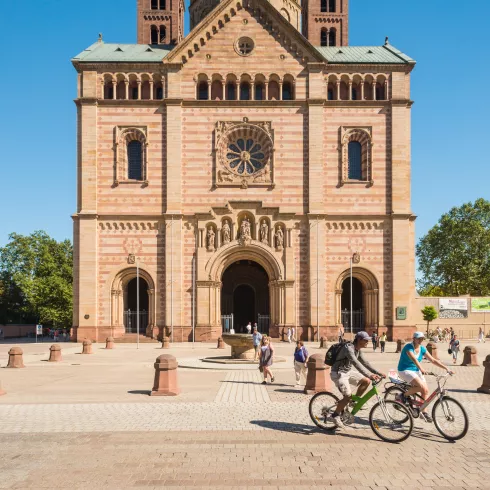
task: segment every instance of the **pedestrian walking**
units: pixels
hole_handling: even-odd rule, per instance
[[[341,343],[342,343],[344,338],[344,330],[342,326],[339,327],[338,342]]]
[[[301,381],[301,375],[305,380],[306,384],[306,377],[307,363],[309,355],[302,341],[297,341],[295,350],[294,355],[294,366],[296,382],[296,386],[299,386]]]
[[[288,327],[287,332],[287,339],[290,344],[291,342],[291,333],[292,335],[291,329],[292,328]]]
[[[453,364],[456,364],[460,348],[460,342],[456,334],[454,334],[450,343],[450,349],[452,354],[453,360]]]
[[[383,332],[381,336],[380,337],[380,341],[381,353],[384,353],[385,351],[385,346],[387,338],[386,332]]]
[[[478,343],[482,343],[481,342],[485,343],[485,340],[484,331],[482,327],[480,327],[479,330],[478,339]]]
[[[274,350],[270,342],[270,338],[266,336],[263,336],[262,341],[260,352],[259,368],[263,374],[264,378],[263,384],[267,384],[267,377],[270,376],[271,380],[271,384],[275,379],[271,369],[273,362],[274,354]]]
[[[296,332],[294,327],[295,326],[291,327],[291,336],[293,341],[294,341],[298,340],[296,338]]]
[[[372,336],[373,351],[376,351],[378,340],[378,336],[376,332],[373,329]]]
[[[252,332],[252,327],[251,322],[249,322],[246,327],[246,330],[247,334],[251,334]]]
[[[254,326],[252,337],[255,354],[254,355],[254,361],[258,360],[259,358],[259,354],[262,337],[262,336],[258,331],[256,326]]]

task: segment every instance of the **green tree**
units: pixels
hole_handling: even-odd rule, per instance
[[[432,306],[426,306],[420,311],[422,312],[424,321],[427,321],[427,331],[426,335],[428,339],[429,336],[429,326],[430,322],[434,320],[438,317],[438,313],[436,309]]]
[[[8,244],[0,249],[0,307],[1,315],[0,321],[14,322],[23,321],[34,322],[66,328],[70,327],[72,322],[72,303],[73,249],[69,240],[58,242],[50,237],[43,231],[37,231],[28,236],[24,236],[14,233],[10,235]]]
[[[468,294],[475,296],[484,296],[490,294],[490,201],[481,198],[472,203],[466,203],[459,207],[455,207],[441,217],[439,221],[418,243],[416,252],[422,277],[417,283],[419,294],[429,296],[450,296]]]

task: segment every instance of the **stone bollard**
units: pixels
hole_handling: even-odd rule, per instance
[[[155,396],[177,396],[180,392],[177,380],[177,370],[178,364],[176,359],[174,356],[165,354],[158,357],[154,365],[155,371],[154,385],[150,395]]]
[[[84,340],[83,343],[83,347],[82,354],[92,354],[92,344],[91,340]]]
[[[23,352],[21,348],[19,347],[12,347],[9,351],[9,359],[8,363],[7,368],[24,368],[25,366],[23,362]]]
[[[325,337],[321,337],[320,340],[320,344],[319,348],[322,349],[326,349],[327,347],[327,343],[326,339],[323,338]]]
[[[477,391],[481,393],[490,394],[490,355],[488,355],[483,363],[483,365],[485,368],[484,372],[484,376],[482,386],[477,389]]]
[[[397,342],[397,346],[396,353],[401,353],[401,352],[403,348],[406,343],[407,342],[403,339],[398,339]]]
[[[106,349],[114,349],[114,339],[112,337],[108,337],[106,340]]]
[[[438,351],[438,347],[436,343],[434,342],[429,342],[427,345],[427,349],[429,354],[435,359],[439,360]]]
[[[476,347],[472,346],[467,346],[464,348],[463,355],[463,361],[461,365],[462,366],[479,366],[477,356],[477,351]]]
[[[222,337],[220,337],[218,338],[217,347],[219,349],[224,349],[225,347],[225,345]]]
[[[168,336],[164,335],[162,341],[162,349],[169,349],[170,347],[170,338]]]
[[[50,348],[50,356],[48,362],[58,362],[62,361],[61,350],[61,346],[58,344],[53,344]]]
[[[330,367],[324,364],[325,355],[321,354],[314,354],[309,357],[307,364],[307,370],[308,368],[306,384],[304,390],[304,394],[313,394],[322,391],[329,391],[331,387],[330,374]]]

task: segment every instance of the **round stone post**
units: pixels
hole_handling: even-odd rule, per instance
[[[62,347],[58,344],[53,344],[50,348],[50,356],[48,362],[58,362],[62,361],[61,348]]]
[[[24,368],[25,366],[23,362],[23,352],[21,348],[19,347],[12,347],[9,351],[9,359],[8,363],[7,368]]]
[[[438,347],[436,343],[434,342],[429,342],[427,345],[427,349],[430,355],[435,359],[439,360],[438,351]]]
[[[490,394],[490,355],[488,355],[483,363],[484,369],[485,367],[482,386],[477,389],[477,391],[481,393]]]
[[[225,347],[225,345],[222,337],[219,337],[218,340],[217,345],[217,349],[224,349]]]
[[[164,334],[162,341],[162,349],[169,349],[170,347],[170,340],[168,336]]]
[[[401,339],[398,339],[397,342],[397,346],[396,353],[401,353],[401,352],[403,348],[406,343],[405,340]]]
[[[478,360],[477,357],[477,351],[476,347],[472,346],[467,346],[464,348],[463,355],[463,361],[461,365],[462,366],[479,366]]]
[[[329,391],[331,386],[330,375],[330,367],[324,364],[324,354],[314,354],[309,357],[307,364],[307,370],[308,368],[306,384],[304,390],[304,394],[313,394],[322,391]]]
[[[154,386],[151,392],[151,396],[175,396],[180,393],[180,389],[178,388],[177,375],[177,370],[178,364],[176,358],[171,355],[164,354],[159,356],[154,364],[155,370]]]
[[[114,349],[114,341],[113,337],[108,337],[106,340],[106,349]]]
[[[83,347],[82,354],[92,354],[92,341],[90,340],[84,340],[83,343]]]

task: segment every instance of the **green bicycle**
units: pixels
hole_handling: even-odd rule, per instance
[[[354,422],[355,416],[364,405],[373,397],[377,396],[377,402],[372,408],[369,414],[369,424],[374,433],[381,439],[387,442],[396,443],[404,441],[411,435],[413,428],[413,417],[406,407],[392,400],[387,400],[380,396],[377,387],[381,380],[373,381],[371,390],[361,397],[352,394],[351,411],[346,408],[340,416],[344,424],[349,425]],[[309,406],[309,413],[311,418],[315,425],[324,430],[331,430],[336,427],[332,419],[332,415],[339,400],[337,396],[329,392],[319,392],[311,398]]]

